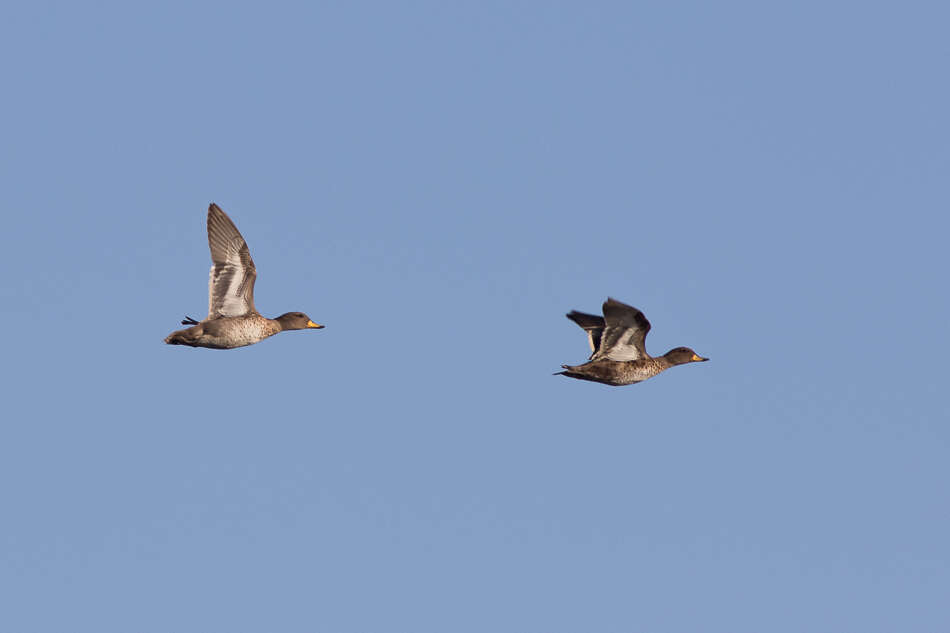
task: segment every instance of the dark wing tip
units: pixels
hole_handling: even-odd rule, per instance
[[[605,323],[603,317],[573,310],[565,315],[567,318],[574,322],[582,328],[586,329],[595,328],[601,328],[605,327]]]
[[[617,300],[609,296],[602,307],[605,318],[610,313],[614,316],[630,316],[638,327],[647,332],[651,327],[650,323],[645,316],[642,311],[635,307]]]
[[[619,309],[638,310],[636,308],[620,301],[612,297],[608,297],[606,301],[602,304],[602,309],[606,311],[609,308]]]

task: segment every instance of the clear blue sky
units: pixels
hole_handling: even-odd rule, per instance
[[[235,3],[19,3],[2,9],[2,296],[4,420],[0,426],[0,630],[17,632],[278,633],[927,632],[950,630],[950,487],[947,322],[950,10],[942,2],[713,2],[426,2],[239,5]],[[211,200],[223,206],[246,237],[258,267],[257,306],[264,315],[303,310],[327,329],[283,334],[253,347],[223,352],[162,345],[184,315],[204,317],[209,264],[204,215]],[[687,344],[712,362],[679,367],[637,386],[614,388],[550,375],[587,357],[585,334],[563,316],[569,309],[596,311],[608,294],[642,309],[654,325],[646,346],[654,354]]]

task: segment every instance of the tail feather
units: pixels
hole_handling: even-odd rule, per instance
[[[176,345],[185,345],[195,347],[197,342],[197,334],[194,327],[173,332],[164,339],[165,344]]]
[[[173,332],[164,339],[164,343],[171,345],[180,345],[187,344],[184,338],[180,332]]]

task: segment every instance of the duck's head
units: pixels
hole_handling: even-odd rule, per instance
[[[317,329],[325,327],[314,322],[305,314],[301,312],[288,312],[274,319],[280,324],[282,330]]]
[[[664,355],[673,365],[685,364],[692,362],[702,362],[710,359],[698,356],[692,349],[685,347],[679,347],[671,350]]]

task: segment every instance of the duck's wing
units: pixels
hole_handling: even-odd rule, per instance
[[[603,305],[604,318],[606,325],[599,350],[593,356],[597,358],[604,358],[615,361],[633,361],[646,358],[650,358],[645,349],[645,338],[651,327],[649,322],[640,310],[609,297]]]
[[[253,291],[256,278],[256,269],[245,241],[231,220],[216,204],[212,203],[208,209],[207,226],[209,245],[213,264],[210,271],[209,284],[209,319],[221,316],[234,317],[256,312],[253,299]]]
[[[572,311],[565,315],[586,331],[591,349],[591,357],[596,354],[601,344],[602,335],[605,328],[605,321],[603,317],[597,316],[576,311]]]

